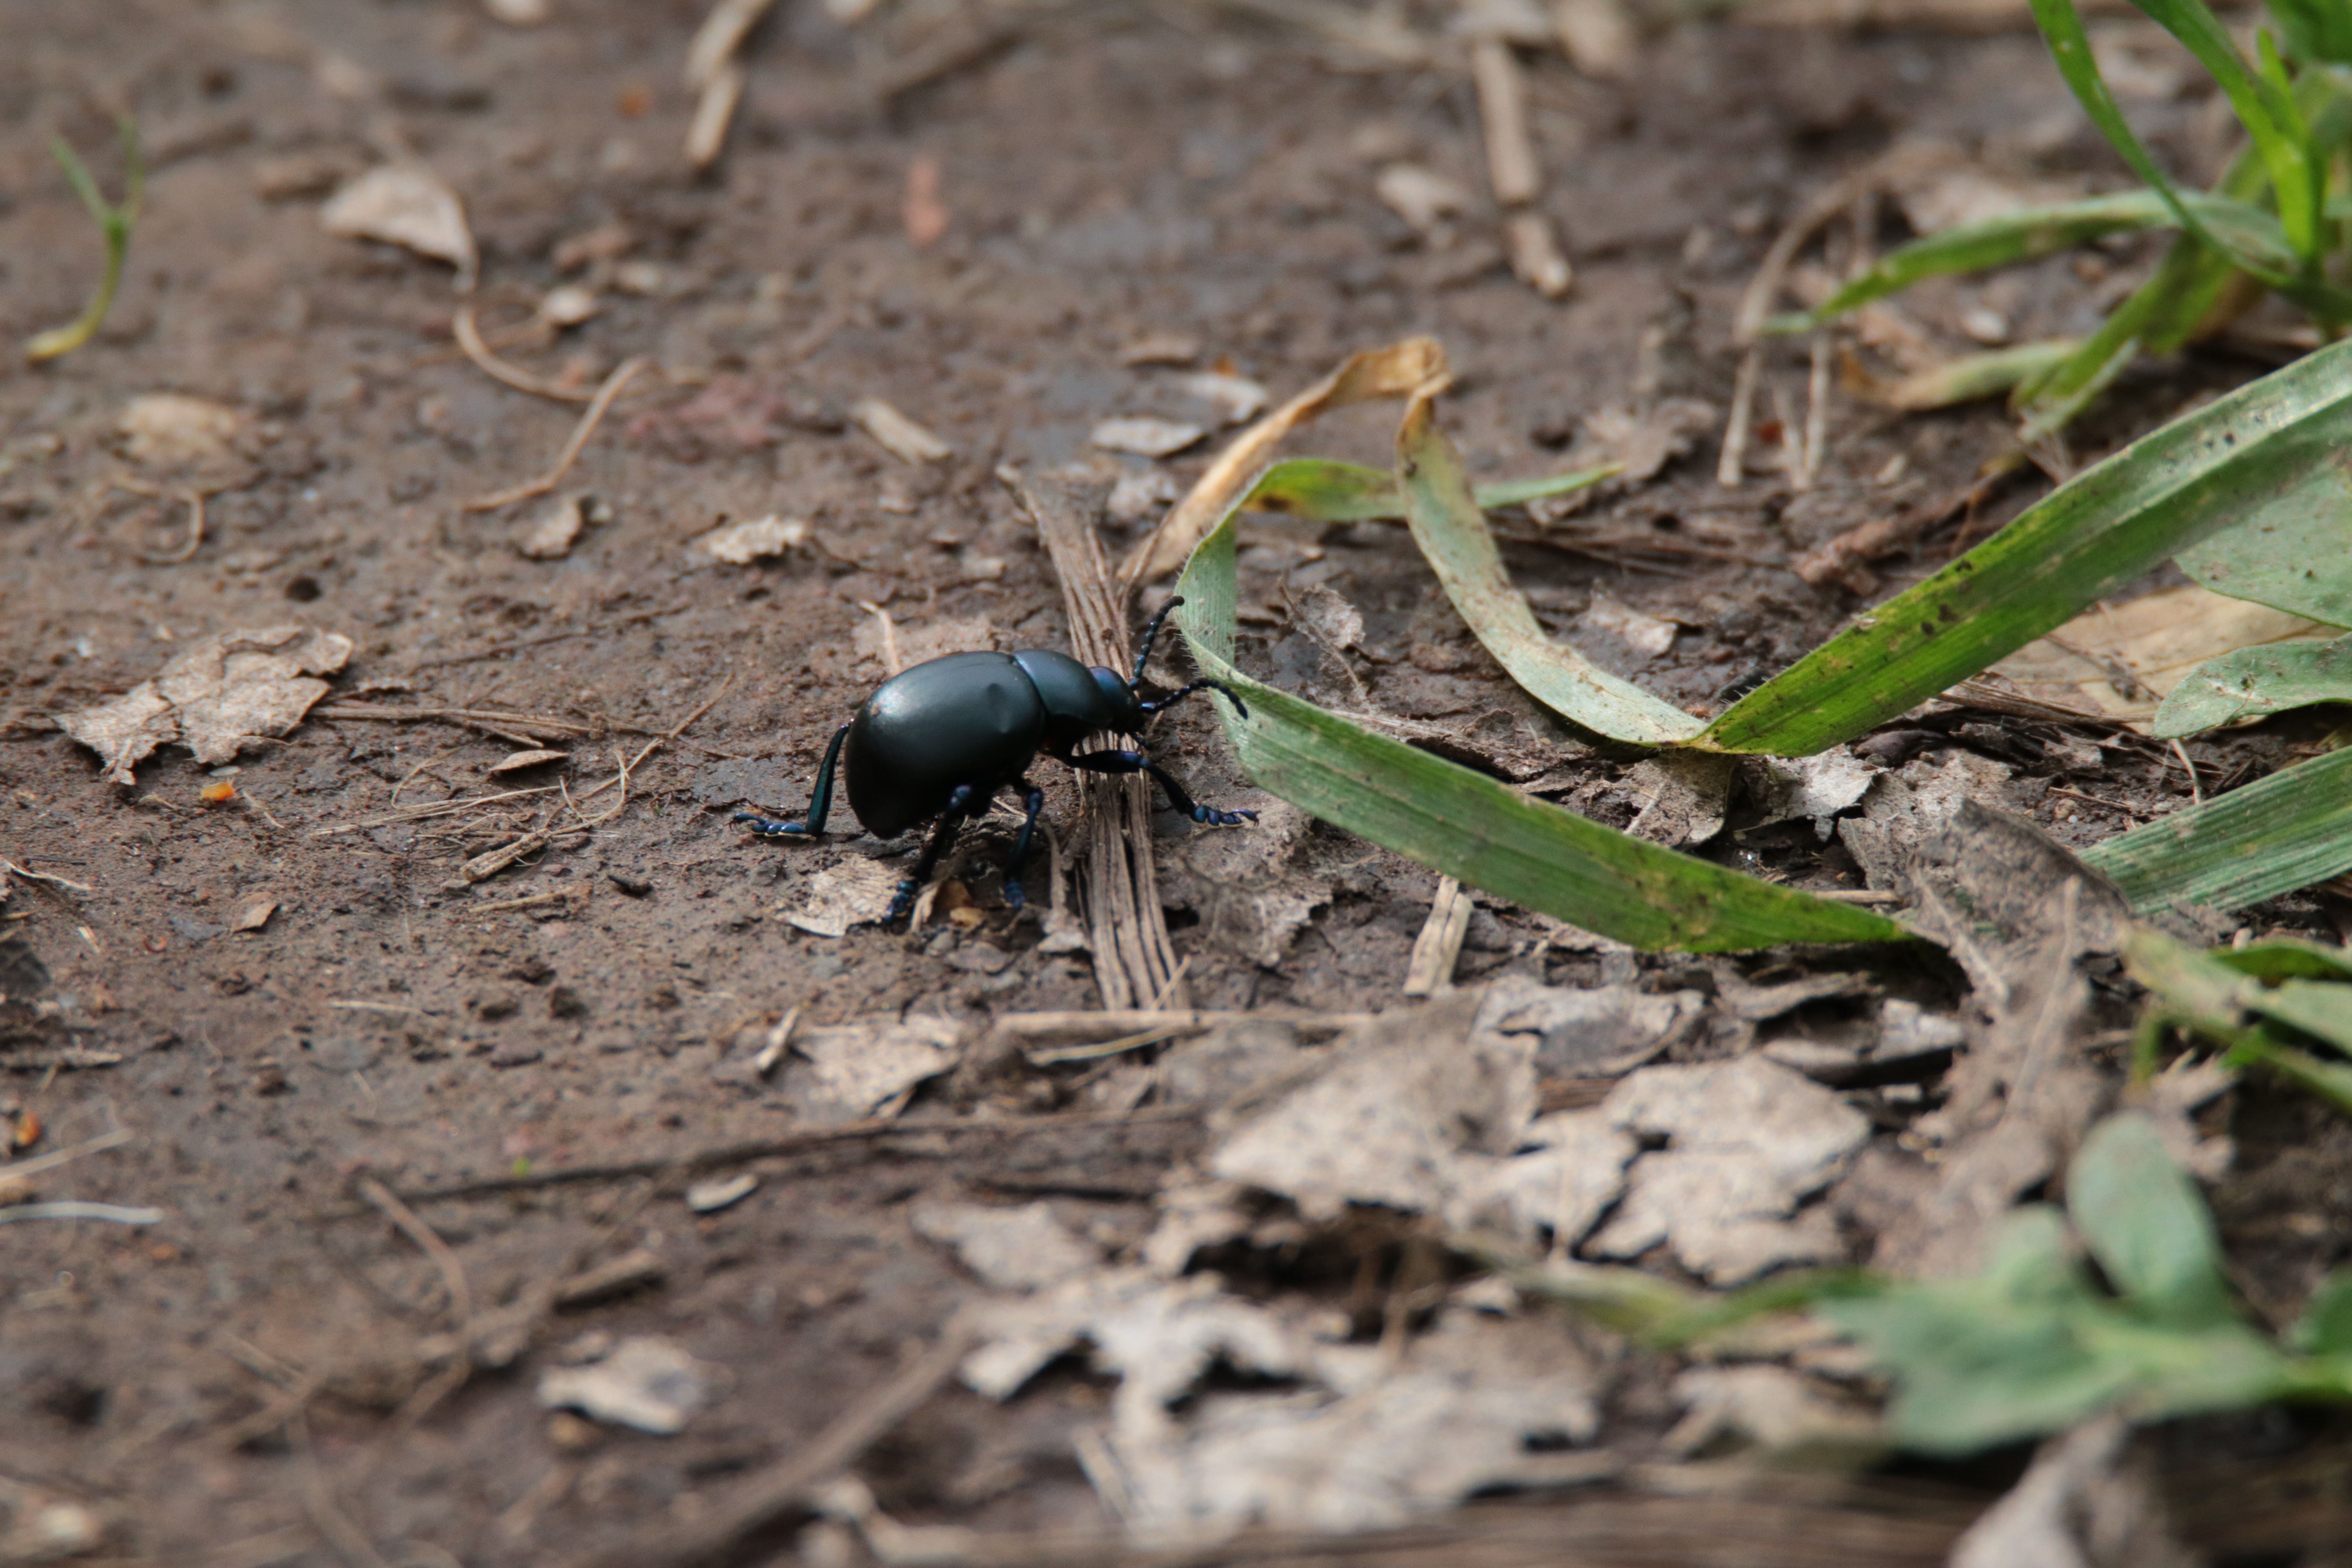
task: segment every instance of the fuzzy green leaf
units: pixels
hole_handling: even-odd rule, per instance
[[[2217,593],[2269,605],[2330,626],[2352,627],[2352,454],[2339,453],[2335,461],[2315,468],[2301,482],[2251,512],[2237,525],[2180,552],[2179,564],[2195,580]]]
[[[2202,662],[2168,692],[2153,718],[2153,732],[2159,740],[2188,736],[2238,721],[2326,702],[2352,702],[2352,637],[2330,642],[2297,641],[2238,649]]]
[[[2124,1113],[2106,1118],[2086,1138],[2066,1176],[2067,1206],[2074,1226],[2109,1279],[2132,1306],[2160,1324],[2192,1331],[2235,1320],[2221,1267],[2220,1243],[2209,1210],[2192,1181],[2167,1153],[2152,1122],[2140,1114]]]

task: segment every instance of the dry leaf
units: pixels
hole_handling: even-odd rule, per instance
[[[708,1403],[716,1369],[704,1365],[676,1342],[653,1336],[625,1339],[603,1360],[584,1367],[551,1367],[541,1377],[536,1394],[542,1408],[574,1408],[594,1419],[658,1435],[675,1435]]]
[[[1106,506],[1111,521],[1124,524],[1132,524],[1160,514],[1182,493],[1174,478],[1163,470],[1154,469],[1124,475],[1114,485]]]
[[[1260,415],[1270,399],[1270,393],[1262,384],[1241,376],[1215,372],[1203,372],[1178,377],[1173,385],[1186,395],[1209,404],[1218,409],[1222,424],[1241,424]]]
[[[880,445],[905,462],[915,464],[942,460],[953,454],[952,447],[879,398],[866,398],[852,405],[849,416]]]
[[[340,237],[371,239],[397,245],[456,267],[460,290],[471,288],[478,266],[477,249],[459,199],[446,184],[423,165],[406,163],[377,166],[344,186],[321,210],[321,221],[328,232]]]
[[[1822,1458],[1824,1450],[1853,1459],[1875,1459],[1886,1447],[1877,1418],[1867,1409],[1835,1394],[1816,1381],[1782,1366],[1760,1364],[1692,1367],[1675,1377],[1672,1392],[1687,1414],[1663,1439],[1666,1449],[1685,1458],[1720,1447],[1723,1439],[1734,1436],[1755,1447],[1786,1456],[1803,1449]]]
[[[485,769],[485,774],[499,775],[539,767],[568,758],[569,753],[552,749],[534,748],[511,753]]]
[[[1423,238],[1439,239],[1451,234],[1445,220],[1470,209],[1475,198],[1464,185],[1420,166],[1398,163],[1381,170],[1375,182],[1375,195]]]
[[[1202,426],[1151,417],[1127,417],[1102,421],[1092,429],[1089,443],[1099,449],[1158,458],[1172,456],[1200,442],[1209,432]]]
[[[853,857],[819,870],[812,877],[805,899],[799,910],[780,909],[789,925],[815,935],[835,938],[845,936],[851,926],[882,921],[897,893],[900,874],[877,861]]]
[[[1064,1226],[1045,1202],[1008,1209],[959,1203],[928,1202],[916,1204],[908,1215],[916,1234],[953,1249],[963,1265],[991,1288],[1003,1290],[1033,1290],[1054,1285],[1093,1269],[1101,1263],[1101,1251]]]
[[[773,515],[761,519],[729,525],[704,535],[694,542],[694,548],[723,563],[740,565],[760,559],[780,556],[807,542],[810,525],[803,519]]]
[[[1656,658],[1670,649],[1678,629],[1675,623],[1636,612],[1605,593],[1595,592],[1581,620],[1588,628],[1617,639],[1633,651],[1648,658]]]
[[[1667,463],[1689,454],[1699,437],[1714,429],[1717,410],[1703,401],[1686,398],[1669,398],[1643,406],[1612,405],[1583,420],[1573,460],[1582,465],[1612,461],[1623,465],[1612,482],[1620,486],[1636,485],[1655,476]]]
[[[124,455],[141,467],[219,468],[240,463],[237,443],[248,434],[248,423],[239,411],[210,400],[173,394],[146,394],[130,399],[119,418],[117,426],[125,439]]]
[[[1192,833],[1173,847],[1172,861],[1162,873],[1160,894],[1165,904],[1193,910],[1201,918],[1203,937],[1216,945],[1269,969],[1280,963],[1314,910],[1330,900],[1330,879],[1294,864],[1313,824],[1307,815],[1287,803],[1268,799],[1259,810],[1257,830],[1247,834]]]
[[[264,900],[247,905],[237,914],[229,925],[232,932],[255,932],[264,929],[279,905],[277,900]]]
[[[690,1212],[699,1215],[720,1212],[750,1195],[759,1186],[759,1177],[746,1171],[731,1177],[693,1184],[687,1190],[685,1200]]]
[[[1601,1107],[1612,1125],[1646,1139],[1665,1138],[1666,1148],[1643,1154],[1631,1168],[1626,1194],[1616,1215],[1588,1245],[1599,1256],[1632,1258],[1664,1241],[1680,1262],[1718,1286],[1739,1284],[1784,1263],[1829,1261],[1843,1252],[1828,1214],[1820,1208],[1796,1218],[1801,1201],[1827,1185],[1869,1138],[1870,1121],[1831,1091],[1760,1056],[1714,1064],[1646,1068],[1619,1084]]]
[[[804,1121],[822,1124],[897,1114],[919,1084],[952,1068],[961,1058],[961,1030],[955,1023],[934,1016],[913,1016],[905,1020],[866,1019],[834,1026],[804,1027],[795,1033],[787,1057],[778,1074],[778,1088],[785,1102]]]
[[[1883,770],[1878,765],[1853,755],[1849,748],[1839,747],[1805,758],[1764,761],[1762,772],[1769,782],[1768,801],[1759,827],[1784,821],[1811,819],[1820,840],[1826,842],[1836,830],[1838,815],[1860,803]]]
[[[1665,753],[1636,763],[1619,781],[1643,803],[1629,830],[1636,836],[1674,848],[1710,841],[1724,826],[1733,768],[1731,758],[1717,754],[1685,752]]]
[[[2342,631],[2249,601],[2228,598],[2193,584],[2158,590],[2114,608],[2095,607],[1991,667],[2028,696],[2068,707],[2091,710],[2129,721],[2143,733],[2160,700],[2205,659],[2240,648],[2302,638],[2339,637]]]
[[[215,765],[230,763],[243,744],[257,738],[284,736],[330,689],[327,682],[311,677],[341,670],[354,647],[350,637],[298,626],[221,632],[188,646],[157,675],[113,701],[63,717],[58,722],[68,734],[99,752],[110,781],[127,786],[134,783],[132,768],[162,744],[175,742],[187,745],[200,763]]]
[[[1683,1037],[1706,1011],[1706,998],[1695,989],[1654,994],[1628,984],[1594,988],[1547,987],[1526,976],[1507,976],[1488,986],[1473,1026],[1474,1036],[1526,1036],[1533,1037],[1535,1068],[1543,1078],[1611,1077],[1641,1065]]]
[[[517,547],[520,554],[533,560],[559,560],[567,556],[587,521],[589,497],[576,494],[557,502],[534,526]]]

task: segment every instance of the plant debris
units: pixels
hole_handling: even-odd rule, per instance
[[[163,743],[184,743],[201,764],[229,763],[249,741],[287,735],[331,688],[317,677],[340,671],[352,652],[352,640],[340,634],[291,626],[224,632],[194,642],[166,665],[161,673],[114,701],[65,715],[58,721],[67,733],[99,753],[108,780],[127,788],[135,783],[132,768]]]

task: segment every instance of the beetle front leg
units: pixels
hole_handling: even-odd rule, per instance
[[[953,840],[964,821],[985,799],[973,785],[959,785],[952,792],[922,853],[908,877],[900,882],[883,921],[887,924],[908,916],[921,888],[927,883],[944,851]]]
[[[1139,751],[1106,751],[1064,755],[1057,759],[1078,770],[1110,774],[1149,773],[1162,788],[1172,809],[1198,823],[1218,826],[1234,826],[1258,819],[1255,811],[1231,811],[1198,805],[1173,777]]]
[[[736,813],[731,820],[746,826],[761,837],[813,837],[823,833],[829,814],[837,762],[852,725],[845,723],[835,732],[824,753],[814,785],[812,805],[805,822],[780,822],[751,812]]]

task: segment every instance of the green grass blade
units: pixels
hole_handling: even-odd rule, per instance
[[[1935,409],[2015,390],[2044,378],[2073,357],[2082,346],[2074,339],[2053,339],[1969,354],[1875,387],[1871,394],[1874,402],[1906,412]]]
[[[2184,737],[2242,720],[2326,702],[2352,702],[2352,637],[2330,642],[2302,641],[2239,649],[2201,663],[2167,695],[2153,719],[2153,734],[2161,740]]]
[[[83,163],[61,136],[51,137],[50,149],[68,182],[100,229],[105,247],[101,279],[82,313],[72,323],[36,334],[24,345],[27,362],[39,363],[74,351],[90,341],[102,324],[121,283],[131,236],[143,198],[143,155],[135,122],[126,116],[118,121],[125,163],[126,195],[121,206],[110,206]]]
[[[1645,950],[1742,951],[1790,942],[1874,942],[1903,939],[1903,928],[1875,914],[1769,883],[1623,834],[1517,792],[1491,778],[1368,731],[1248,677],[1234,667],[1234,520],[1229,513],[1196,550],[1178,585],[1185,600],[1177,617],[1202,673],[1230,683],[1250,708],[1245,720],[1220,703],[1218,711],[1243,767],[1255,783],[1318,817],[1475,887]]]
[[[2352,869],[2352,748],[2303,762],[2211,801],[2132,830],[2088,849],[2081,858],[2116,880],[2135,910],[2158,910],[2177,903],[2236,909],[2298,889]]]
[[[1589,731],[1620,740],[1654,746],[1687,740],[1704,729],[1706,722],[1592,664],[1568,646],[1553,642],[1538,625],[1526,600],[1513,588],[1453,446],[1435,424],[1430,397],[1418,394],[1409,406],[1397,437],[1397,472],[1413,536],[1458,613],[1514,679],[1537,699]]]
[[[2352,445],[2352,341],[2325,348],[2159,429],[2070,480],[1987,542],[1930,578],[1858,618],[1849,628],[1718,716],[1696,743],[1722,751],[1802,756],[1854,737],[1981,669],[2127,584],[2173,554],[2298,486]]]
[[[1333,459],[1295,458],[1276,465],[1261,478],[1243,503],[1243,510],[1270,512],[1328,523],[1404,519],[1406,508],[1391,473]],[[1610,463],[1556,475],[1477,486],[1475,492],[1477,506],[1486,511],[1586,489],[1622,470],[1622,463]]]
[[[1918,238],[1886,255],[1866,271],[1844,284],[1811,313],[1810,324],[1820,325],[1858,307],[1934,277],[1979,271],[2034,259],[2110,235],[2177,225],[2173,211],[2155,191],[2142,190],[2022,210],[1978,223],[1959,226]]]

